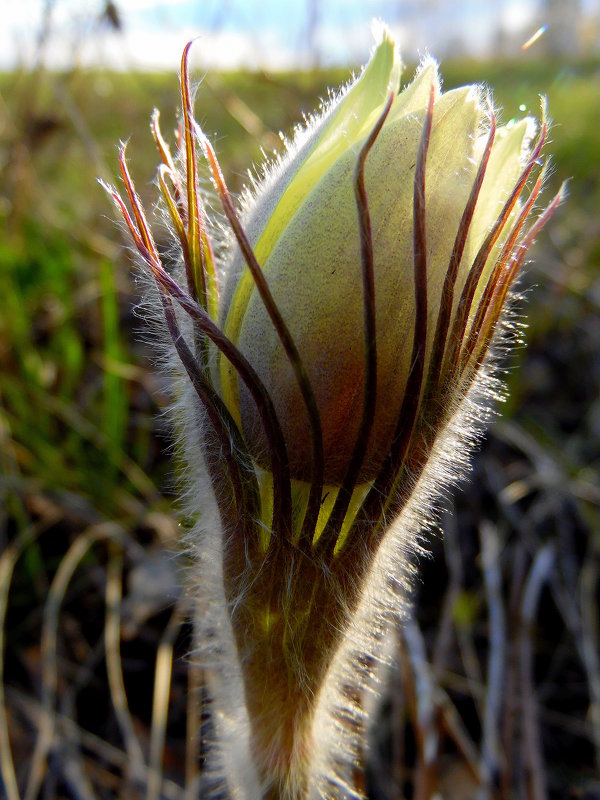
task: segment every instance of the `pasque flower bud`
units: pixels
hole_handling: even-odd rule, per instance
[[[399,94],[400,62],[391,36],[384,30],[364,72],[286,144],[286,151],[245,194],[238,209],[230,196],[213,149],[193,119],[186,49],[182,61],[182,115],[176,159],[172,157],[154,115],[152,128],[162,161],[158,174],[164,210],[177,246],[177,266],[170,271],[159,253],[121,151],[121,170],[132,212],[116,190],[108,188],[155,283],[147,305],[161,308],[165,323],[157,337],[178,380],[173,416],[187,462],[188,508],[198,519],[190,539],[198,566],[195,588],[201,595],[203,612],[195,620],[215,665],[210,684],[223,753],[231,752],[224,777],[233,797],[255,798],[358,797],[362,764],[357,743],[365,724],[358,700],[380,652],[390,614],[398,613],[397,589],[404,591],[421,530],[431,522],[432,503],[464,469],[467,455],[499,384],[491,375],[490,348],[502,330],[502,314],[528,248],[562,198],[560,192],[532,223],[527,222],[542,188],[543,168],[523,199],[547,135],[545,117],[536,140],[531,118],[497,127],[490,101],[479,86],[442,93],[435,61],[425,60],[413,81]],[[223,216],[211,220],[201,188],[202,169],[209,171]]]
[[[354,191],[354,172],[358,156],[389,96],[399,86],[399,64],[393,44],[386,36],[358,82],[308,131],[299,154],[281,163],[269,187],[260,190],[248,213],[247,232],[274,299],[295,342],[313,388],[322,424],[325,483],[341,484],[351,458],[362,414],[365,378],[364,310],[359,228]],[[457,234],[489,135],[485,130],[490,114],[480,87],[467,87],[441,94],[436,63],[426,60],[414,81],[395,97],[365,165],[365,185],[371,222],[374,272],[377,362],[376,401],[371,432],[359,480],[374,480],[389,450],[407,386],[415,322],[413,193],[421,133],[432,97],[432,120],[426,162],[424,214],[427,304],[425,372],[429,369],[442,293]],[[228,298],[222,314],[224,331],[250,360],[274,402],[288,448],[292,478],[309,481],[312,470],[308,419],[294,371],[242,257],[237,251],[228,270]],[[477,254],[516,183],[528,157],[533,121],[525,120],[496,130],[484,179],[457,270],[450,324],[456,319],[458,299]],[[234,414],[239,404],[243,433],[254,457],[268,469],[265,435],[251,398],[231,366],[221,370],[222,390]],[[478,299],[511,227],[505,225],[486,259],[474,298]]]

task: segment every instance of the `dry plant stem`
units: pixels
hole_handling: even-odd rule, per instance
[[[520,649],[520,677],[523,711],[524,740],[527,763],[527,772],[526,781],[528,796],[533,800],[546,800],[547,796],[543,755],[541,750],[540,733],[533,675],[533,654],[532,629],[536,615],[540,594],[544,584],[549,583],[550,575],[554,568],[555,552],[552,545],[547,545],[539,551],[530,570],[525,587],[521,610],[522,623]]]
[[[446,669],[449,654],[456,637],[461,638],[461,634],[455,630],[454,613],[455,605],[463,586],[463,573],[462,556],[458,541],[457,523],[454,513],[446,513],[442,527],[444,531],[444,549],[449,575],[449,583],[444,597],[441,620],[433,649],[431,665],[432,678],[436,686],[436,697],[438,704],[442,727],[455,744],[462,756],[466,767],[475,782],[479,783],[481,779],[480,763],[481,759],[476,746],[466,729],[454,705],[442,687],[443,674]]]
[[[105,597],[106,601],[106,613],[104,629],[108,679],[113,704],[120,732],[124,742],[130,766],[129,779],[134,781],[139,780],[145,762],[141,747],[135,733],[126,695],[120,652],[120,621],[121,617],[123,554],[117,544],[109,548]]]
[[[61,731],[61,746],[56,754],[56,758],[60,771],[60,776],[56,775],[56,780],[64,783],[71,795],[79,800],[96,800],[96,796],[89,776],[83,762],[79,755],[79,743],[75,740],[66,738]]]
[[[475,783],[479,783],[480,779],[479,756],[476,745],[470,736],[455,706],[446,694],[438,686],[436,690],[441,720],[441,727],[454,742],[463,759],[465,765]]]
[[[101,738],[78,726],[71,717],[60,714],[55,714],[56,728],[61,740],[77,742],[84,749],[91,754],[91,758],[85,758],[83,763],[90,776],[96,779],[93,781],[105,787],[110,784],[108,779],[115,781],[115,773],[122,773],[126,772],[128,764],[127,754],[122,750],[110,744]],[[22,693],[14,689],[10,689],[7,695],[9,701],[30,723],[33,728],[39,729],[42,723],[43,709],[41,705]],[[181,786],[168,779],[163,779],[162,791],[165,800],[181,800]],[[14,800],[21,800],[17,793]],[[146,768],[144,768],[144,781],[146,778]],[[104,769],[99,765],[106,764]]]
[[[427,656],[424,638],[415,620],[411,616],[403,622],[402,634],[410,666],[413,685],[414,707],[414,727],[417,740],[418,757],[415,772],[414,800],[430,800],[435,789],[438,777],[438,764],[439,734],[434,682]]]
[[[163,777],[162,763],[163,759],[165,742],[173,660],[173,654],[174,642],[184,620],[184,610],[181,605],[177,605],[173,611],[170,619],[159,644],[156,658],[150,745],[149,772],[149,777],[146,794],[146,800],[160,800]]]
[[[27,548],[31,544],[38,538],[46,527],[50,527],[61,517],[57,511],[50,519],[44,521],[44,526],[31,526],[25,529],[18,537],[4,552],[0,560],[0,773],[8,800],[20,800],[10,743],[4,680],[4,648],[5,624],[9,592],[13,574],[18,559]]]
[[[490,634],[490,646],[488,660],[481,755],[481,779],[488,797],[492,789],[497,783],[501,768],[500,723],[504,686],[506,639],[506,623],[502,598],[502,588],[500,568],[500,550],[498,532],[489,522],[483,522],[480,528],[480,535],[483,571],[485,584]]]
[[[518,770],[518,765],[515,754],[515,744],[517,724],[519,673],[519,656],[520,618],[519,608],[526,578],[527,562],[528,557],[524,543],[520,542],[515,551],[511,572],[508,630],[510,633],[508,645],[504,719],[502,729],[502,741],[505,758],[504,766],[501,777],[501,797],[505,800],[511,800],[513,793],[512,788],[514,772]]]
[[[96,800],[96,794],[93,787],[93,777],[87,768],[88,757],[84,753],[81,741],[74,729],[71,735],[62,730],[58,720],[58,716],[76,718],[77,714],[76,708],[77,698],[82,688],[89,682],[90,670],[101,662],[104,656],[103,641],[97,641],[94,648],[90,651],[86,659],[76,667],[77,675],[66,691],[61,691],[57,698],[57,733],[62,745],[55,750],[54,757],[60,765],[60,770],[73,796],[82,800]],[[79,630],[78,642],[74,642],[76,648],[83,640],[82,631]]]
[[[78,536],[63,558],[51,585],[45,607],[42,634],[42,706],[43,710],[42,721],[31,763],[28,780],[24,796],[25,800],[36,800],[44,780],[46,760],[52,748],[56,714],[57,654],[58,619],[60,610],[67,588],[78,565],[93,545],[103,539],[110,539],[119,535],[118,529],[109,525],[99,525],[90,528]]]
[[[560,569],[555,569],[549,579],[555,601],[566,626],[572,637],[585,672],[590,695],[590,708],[591,738],[594,744],[596,761],[600,767],[600,655],[600,633],[595,595],[595,588],[597,580],[597,564],[593,552],[587,553],[578,577],[576,564],[571,542],[563,536],[561,547],[561,556]],[[561,520],[564,527],[565,521]]]

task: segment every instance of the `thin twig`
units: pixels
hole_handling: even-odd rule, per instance
[[[15,566],[22,553],[38,538],[45,528],[53,524],[60,516],[57,509],[51,519],[45,519],[43,525],[33,525],[22,531],[14,542],[5,550],[0,560],[0,771],[7,800],[20,800],[20,798],[11,750],[6,705],[4,677],[4,651],[5,625],[9,591]]]
[[[517,770],[517,761],[520,755],[520,750],[515,743],[516,739],[518,703],[519,669],[520,607],[526,576],[528,557],[524,543],[519,539],[518,543],[515,548],[511,566],[511,580],[508,610],[508,626],[509,635],[505,685],[505,693],[504,716],[502,730],[503,749],[505,756],[501,778],[501,797],[505,800],[510,800],[513,796],[512,787],[513,775]]]
[[[480,772],[478,751],[476,746],[465,726],[454,704],[443,690],[439,690],[436,697],[441,715],[441,722],[443,727],[455,744],[463,757],[465,765],[476,784],[480,782]]]
[[[104,763],[112,770],[126,771],[128,764],[128,754],[100,737],[78,726],[71,717],[56,713],[55,717],[56,729],[62,737],[68,740],[77,739],[86,750],[93,754],[94,758],[93,765]],[[29,696],[11,687],[8,691],[8,698],[30,722],[33,727],[39,728],[41,724],[41,717],[45,713],[41,705]],[[164,779],[162,787],[163,797],[167,800],[181,800],[181,787],[168,779]],[[147,770],[144,766],[143,780],[145,780]]]
[[[500,726],[504,685],[506,648],[506,620],[502,597],[502,583],[500,567],[500,548],[497,530],[485,520],[480,527],[480,535],[483,571],[489,615],[489,646],[486,696],[484,710],[481,756],[481,778],[486,791],[481,797],[489,797],[492,787],[496,785],[500,770],[501,752],[500,743],[501,739]]]
[[[29,776],[24,797],[28,800],[34,800],[38,797],[44,777],[46,760],[52,748],[56,712],[55,707],[57,680],[57,651],[59,613],[66,591],[75,571],[92,546],[103,539],[116,539],[122,534],[118,526],[105,524],[91,527],[80,534],[63,557],[49,590],[48,597],[44,610],[44,618],[41,639],[42,667],[42,703],[43,713],[29,772]]]
[[[181,603],[175,607],[159,644],[156,660],[153,701],[151,734],[150,743],[149,778],[147,786],[146,800],[160,800],[162,781],[162,765],[166,731],[172,670],[174,642],[184,620],[185,612]]]
[[[412,616],[403,621],[402,633],[411,667],[414,683],[416,707],[415,722],[415,731],[418,744],[418,760],[415,779],[414,800],[429,800],[435,784],[439,747],[439,732],[437,727],[436,714],[435,687],[427,657],[425,640],[416,622]]]
[[[122,591],[121,587],[123,562],[121,551],[116,548],[111,548],[107,571],[106,594],[105,642],[107,671],[111,696],[120,732],[122,736],[128,757],[129,773],[135,781],[139,779],[144,769],[145,762],[140,744],[135,733],[129,709],[124,683],[120,650],[120,626]]]
[[[538,713],[535,692],[533,670],[533,653],[532,628],[536,617],[541,591],[549,579],[554,568],[555,552],[553,545],[549,544],[539,550],[528,575],[521,607],[521,617],[522,623],[520,647],[520,671],[523,713],[522,717],[525,750],[528,768],[527,783],[529,795],[533,800],[546,800],[547,796],[543,755],[541,747]]]

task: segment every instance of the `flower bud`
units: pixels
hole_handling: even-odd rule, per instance
[[[204,602],[195,623],[215,663],[210,686],[219,712],[215,718],[229,770],[225,778],[232,796],[281,799],[360,796],[362,766],[358,741],[365,723],[359,700],[372,666],[381,658],[385,628],[398,606],[397,588],[404,590],[421,531],[431,521],[432,503],[460,474],[487,407],[476,401],[495,395],[487,357],[527,249],[561,200],[561,192],[527,229],[526,223],[541,191],[544,169],[522,200],[546,137],[546,119],[534,144],[532,119],[499,127],[480,87],[465,87],[442,94],[435,61],[425,60],[413,81],[399,95],[400,63],[390,36],[385,32],[361,76],[288,144],[286,153],[247,194],[240,219],[211,145],[193,120],[186,47],[182,61],[182,122],[174,160],[153,118],[153,132],[162,160],[158,176],[165,211],[180,255],[179,273],[165,268],[121,151],[121,171],[132,212],[115,189],[108,188],[155,283],[151,304],[161,304],[169,366],[179,378],[173,412],[187,466],[189,512],[197,519],[190,536],[199,558],[194,586]],[[224,219],[210,223],[201,191],[199,145],[220,200]],[[323,745],[330,759],[319,760],[314,738],[330,724],[335,732]],[[239,779],[233,774],[241,761],[249,767]],[[227,730],[237,734],[227,748]]]
[[[322,424],[325,484],[339,485],[346,474],[357,436],[363,405],[365,374],[365,342],[360,240],[354,186],[356,159],[391,91],[397,92],[400,68],[393,43],[386,35],[359,80],[333,104],[321,120],[310,127],[298,153],[288,156],[261,190],[243,222],[274,299],[288,327],[312,385]],[[428,59],[410,85],[397,95],[367,160],[365,178],[373,238],[377,361],[376,408],[359,480],[373,480],[390,449],[410,371],[415,322],[413,190],[419,145],[431,93],[435,99],[426,168],[425,205],[427,279],[427,330],[425,372],[429,366],[442,292],[460,222],[470,195],[488,135],[485,129],[489,115],[480,87],[467,87],[441,94],[436,64]],[[309,482],[312,470],[310,424],[294,370],[241,256],[236,254],[229,268],[229,295],[223,318],[225,332],[251,362],[274,402],[287,446],[292,477]],[[524,167],[532,132],[532,119],[498,129],[456,279],[452,322],[465,280],[478,252]],[[245,439],[257,463],[269,468],[265,434],[252,398],[229,363],[222,359],[221,388],[231,411],[240,416]],[[490,254],[479,281],[483,287],[509,230],[505,231]]]

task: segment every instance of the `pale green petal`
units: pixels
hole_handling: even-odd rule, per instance
[[[434,85],[434,97],[436,102],[440,95],[440,81],[437,64],[433,59],[427,59],[422,65],[414,80],[399,94],[390,113],[389,122],[406,115],[426,110],[429,102],[431,86]]]
[[[256,241],[252,242],[257,259],[261,265],[265,264],[275,245],[305,199],[326,172],[344,152],[356,142],[362,141],[374,125],[391,91],[396,91],[400,78],[401,64],[395,44],[385,30],[381,41],[363,72],[316,129],[316,135],[300,167],[294,162],[295,173],[275,206],[267,205],[267,218],[264,223],[260,219],[260,206],[254,209],[254,224],[261,232]],[[248,269],[244,267],[231,301],[227,300],[228,309],[225,324],[225,333],[235,344],[238,339],[240,326],[255,285]],[[221,391],[232,413],[237,417],[237,374],[223,357],[220,362]]]
[[[289,326],[307,368],[323,421],[323,438],[329,478],[335,476],[335,462],[346,464],[350,454],[344,448],[353,444],[362,409],[362,382],[364,378],[364,329],[359,239],[353,181],[356,153],[349,151],[330,169],[325,179],[311,192],[275,246],[265,265],[266,276],[280,311]],[[414,319],[413,237],[412,202],[416,157],[425,114],[423,109],[385,125],[367,161],[366,182],[374,239],[378,348],[378,397],[372,441],[374,448],[393,434],[409,368]],[[427,244],[429,262],[430,329],[434,330],[441,289],[440,270],[445,274],[462,212],[476,172],[472,154],[481,114],[476,94],[468,88],[449,93],[435,108],[426,177]],[[290,455],[293,471],[310,462],[308,427],[296,380],[256,293],[249,301],[237,344],[254,365],[274,400],[286,440],[295,442],[296,453]],[[247,430],[254,414],[249,397],[243,391],[242,412],[245,433],[252,439],[261,432]]]
[[[255,245],[255,253],[260,263],[264,263],[281,233],[305,198],[329,168],[353,143],[362,141],[374,125],[390,93],[397,90],[400,78],[401,63],[394,42],[385,31],[382,40],[362,74],[335,106],[322,127],[306,160],[296,172],[293,179],[284,193]]]
[[[472,157],[482,113],[477,92],[468,87],[443,94],[434,106],[433,123],[426,165],[426,229],[428,285],[428,331],[427,352],[431,351],[443,284],[460,222],[476,174],[476,166]],[[387,369],[382,369],[381,396],[403,396],[402,387],[410,366],[410,348],[401,345],[403,341],[412,342],[414,318],[413,239],[412,200],[416,156],[423,118],[423,113],[418,119],[413,115],[395,123],[399,131],[404,129],[415,144],[402,145],[409,165],[402,194],[394,201],[385,185],[398,174],[398,181],[402,180],[393,162],[401,158],[398,147],[392,154],[392,164],[378,163],[378,151],[374,152],[372,161],[368,166],[370,206],[379,226],[375,233],[376,255],[389,253],[393,269],[400,272],[398,279],[403,283],[399,289],[410,299],[411,309],[399,308],[396,293],[386,290],[387,275],[378,276],[377,292],[382,285],[380,319],[385,329],[398,331],[395,354],[391,342],[387,357]],[[382,343],[384,354],[389,343]]]
[[[471,230],[473,246],[477,247],[482,243],[490,228],[497,218],[516,183],[523,168],[522,157],[524,141],[531,135],[532,120],[524,119],[509,127],[502,127],[498,129],[493,149],[491,154]]]
[[[442,289],[462,216],[470,195],[478,165],[474,156],[483,112],[476,87],[465,87],[444,94],[434,108],[434,121],[427,162],[426,179],[426,224],[428,267],[428,329],[432,334],[428,340],[428,354],[433,343],[433,337],[440,308]]]
[[[468,271],[486,237],[499,216],[505,204],[516,184],[524,166],[524,148],[531,137],[534,127],[533,119],[528,118],[498,129],[469,234],[467,245],[461,266],[458,287],[464,285]],[[504,240],[510,227],[510,222],[517,212],[514,210],[504,232],[493,249],[482,275],[476,296],[480,296]],[[477,149],[481,150],[484,144],[481,140]]]

